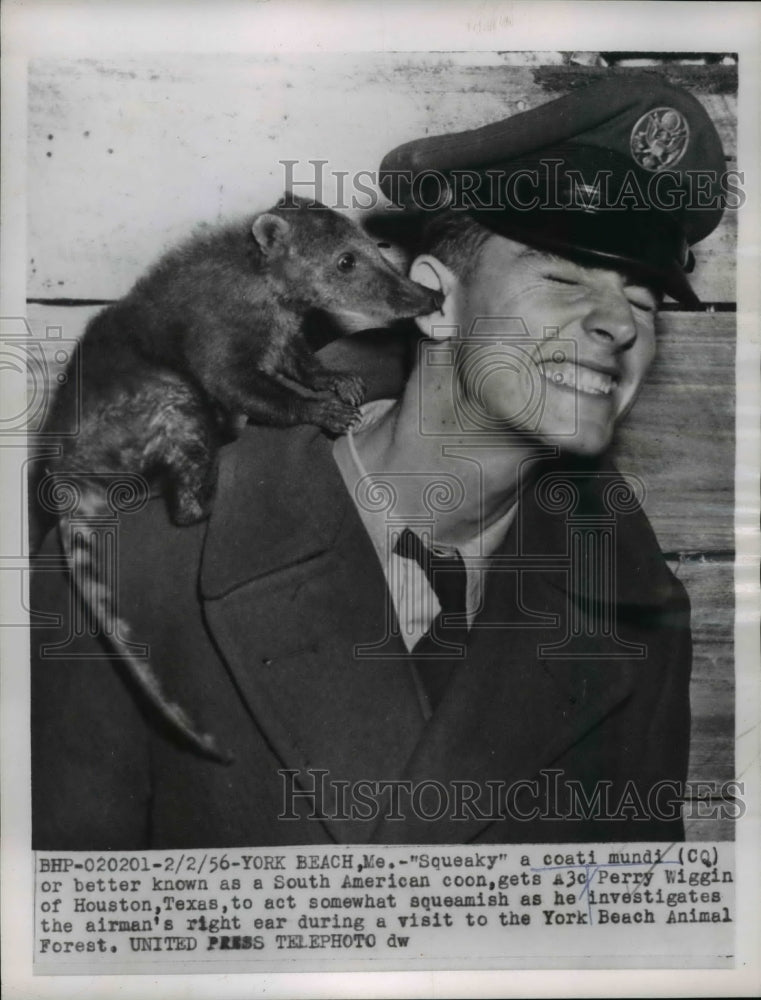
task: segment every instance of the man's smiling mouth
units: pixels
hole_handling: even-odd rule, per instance
[[[566,361],[560,363],[545,360],[539,363],[538,368],[542,377],[553,385],[592,395],[610,396],[619,383],[619,376],[582,365]]]

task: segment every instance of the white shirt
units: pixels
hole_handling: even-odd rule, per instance
[[[390,548],[387,516],[384,511],[368,509],[370,505],[358,502],[357,485],[369,477],[356,450],[353,431],[362,432],[377,423],[395,404],[396,400],[378,400],[361,407],[361,419],[358,425],[345,436],[337,438],[334,445],[334,457],[362,521],[372,541],[384,572],[404,643],[409,652],[428,631],[442,607],[424,572],[415,560],[397,555]],[[469,565],[469,560],[491,555],[498,547],[507,533],[515,515],[515,504],[507,512],[481,532],[460,545],[457,550],[464,560],[467,576],[466,599],[466,615],[469,628],[481,607],[485,570]],[[453,548],[439,545],[432,535],[435,523],[420,530],[420,526],[411,526],[423,541],[438,554],[452,552]],[[405,524],[394,524],[398,534]]]

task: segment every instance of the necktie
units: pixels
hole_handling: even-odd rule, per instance
[[[443,695],[458,655],[457,645],[463,644],[468,636],[465,622],[447,623],[447,616],[465,614],[467,578],[463,557],[455,550],[450,554],[440,554],[428,548],[416,534],[406,527],[395,545],[396,554],[416,561],[423,571],[441,606],[441,611],[432,624],[430,630],[414,647],[413,652],[417,657],[416,669],[426,698],[432,710],[437,706]]]

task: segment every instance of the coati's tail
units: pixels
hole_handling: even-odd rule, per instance
[[[73,586],[84,607],[92,616],[92,622],[98,633],[117,655],[140,690],[154,708],[173,730],[205,756],[224,763],[231,763],[232,755],[219,749],[213,736],[199,731],[184,709],[166,696],[149,660],[137,656],[129,637],[130,631],[127,623],[117,615],[113,592],[101,571],[97,542],[87,522],[80,527],[73,524],[69,515],[65,513],[60,516],[59,527],[63,551],[71,568]],[[87,489],[86,504],[90,518],[106,512],[107,508],[97,490]]]

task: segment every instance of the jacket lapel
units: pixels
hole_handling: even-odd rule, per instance
[[[412,815],[405,826],[380,821],[372,838],[379,842],[467,842],[494,822],[488,782],[500,781],[503,791],[515,782],[531,780],[629,697],[636,683],[638,672],[652,668],[654,650],[640,652],[643,625],[649,618],[662,619],[674,596],[674,584],[643,512],[633,512],[615,534],[615,566],[616,636],[601,632],[596,607],[611,594],[589,593],[585,569],[572,573],[568,563],[568,519],[536,504],[532,484],[524,490],[519,516],[497,555],[507,558],[487,576],[485,603],[472,629],[466,660],[456,667],[444,697],[409,760],[405,773],[415,786],[438,780],[452,795],[454,780],[474,784],[481,797],[454,822],[431,822]],[[592,519],[602,510],[596,487],[611,484],[607,471],[599,482],[589,479],[582,499],[585,515]],[[573,620],[582,623],[584,655],[562,655],[562,642]],[[436,808],[435,793],[428,808]]]
[[[479,628],[477,622],[471,634],[466,661],[456,668],[445,695],[409,761],[405,774],[415,785],[439,780],[452,796],[455,781],[476,784],[477,806],[474,817],[467,809],[457,821],[432,823],[412,816],[403,831],[391,823],[380,823],[373,839],[382,842],[406,839],[412,842],[450,841],[467,842],[492,823],[494,805],[489,799],[489,782],[502,782],[502,794],[513,782],[533,779],[541,768],[548,766],[627,697],[631,690],[631,662],[623,661],[601,665],[590,660],[552,661],[538,656],[540,644],[557,638],[557,630],[545,627],[508,629]],[[480,617],[482,622],[495,622],[506,607],[515,609],[515,572],[491,573],[486,604]],[[524,598],[531,608],[563,618],[565,601],[561,591],[537,580],[535,585],[524,586]]]
[[[333,460],[330,442],[312,427],[286,431],[258,428],[248,430],[237,444],[222,455],[219,498],[207,534],[201,580],[207,622],[254,721],[261,728],[284,768],[300,772],[296,782],[316,795],[316,809],[331,837],[339,842],[367,840],[373,826],[360,818],[354,818],[342,805],[336,782],[396,778],[416,743],[423,725],[406,650],[388,628],[387,590],[382,569]],[[354,647],[381,641],[381,657],[355,658]]]

